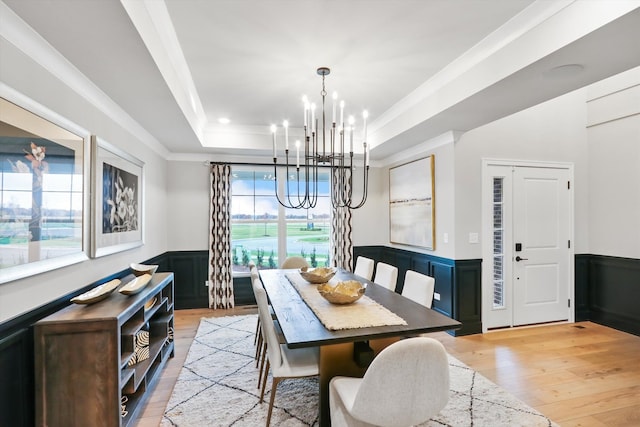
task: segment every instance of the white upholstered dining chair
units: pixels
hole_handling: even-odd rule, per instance
[[[397,267],[384,263],[378,262],[376,266],[376,270],[375,275],[373,282],[394,291],[396,286],[397,281],[398,271]]]
[[[309,267],[309,265],[305,258],[304,258],[300,256],[291,256],[286,258],[283,262],[281,266],[282,269],[296,269],[305,267]]]
[[[279,343],[274,322],[269,313],[266,291],[260,286],[254,286],[262,328],[262,332],[266,342],[267,358],[266,367],[263,374],[260,402],[264,402],[264,396],[269,369],[272,373],[272,385],[266,425],[268,427],[270,424],[277,387],[281,380],[289,378],[299,378],[315,376],[319,375],[319,352],[317,347],[311,348],[290,349],[284,344]]]
[[[382,350],[375,358],[367,370],[363,378],[335,377],[330,381],[330,411],[332,427],[362,427],[366,426],[407,427],[425,422],[441,411],[449,400],[449,368],[447,354],[442,344],[437,340],[426,337],[416,337],[399,341]]]
[[[358,256],[356,260],[356,266],[355,264],[354,274],[358,275],[368,280],[371,280],[373,274],[374,266],[374,261],[371,259],[362,256]]]
[[[435,278],[410,270],[406,270],[404,285],[402,292],[402,295],[428,308],[431,308],[433,299],[435,284]]]

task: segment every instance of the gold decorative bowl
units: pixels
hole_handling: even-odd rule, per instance
[[[328,301],[333,304],[349,304],[354,302],[361,298],[364,295],[366,288],[361,282],[354,280],[350,280],[348,281],[340,282],[333,286],[327,283],[319,285],[317,288],[319,293]]]
[[[314,269],[310,269],[307,267],[301,267],[300,270],[300,274],[303,278],[311,283],[315,284],[319,284],[326,283],[336,274],[336,269],[329,267],[319,267]]]
[[[156,271],[158,269],[159,265],[150,265],[142,264],[132,263],[131,262],[130,267],[136,277],[141,276],[145,274],[148,274],[153,275]]]

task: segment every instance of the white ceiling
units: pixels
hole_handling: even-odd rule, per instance
[[[347,102],[346,112],[360,117],[361,109],[368,109],[373,159],[380,159],[451,130],[465,131],[611,75],[640,65],[640,12],[636,1],[612,0],[408,0],[143,0],[2,0],[172,153],[270,154],[269,125],[287,119],[294,128],[302,125],[302,94],[320,103],[321,78],[315,72],[320,65],[332,70],[326,81],[328,93],[335,91]],[[549,70],[565,64],[582,64],[582,69],[554,71]],[[231,119],[229,126],[218,125],[219,116]]]

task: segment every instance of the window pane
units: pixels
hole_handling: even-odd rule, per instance
[[[70,192],[72,188],[72,175],[66,174],[43,174],[43,191],[63,191]]]
[[[234,168],[231,179],[231,191],[233,196],[246,195],[254,195],[254,171],[241,171],[243,170],[236,171]]]
[[[3,184],[2,188],[5,190],[17,190],[28,191],[30,192],[32,188],[33,176],[31,173],[8,173],[4,172],[3,175]]]
[[[56,217],[68,215],[71,207],[71,193],[47,192],[42,193],[43,206],[46,207],[43,213],[44,217]]]
[[[504,267],[503,263],[504,255],[503,246],[504,240],[503,217],[503,189],[504,183],[502,178],[495,177],[493,181],[493,192],[494,196],[493,203],[493,254],[493,309],[505,308],[504,289]]]
[[[232,197],[231,206],[232,224],[231,228],[233,272],[247,272],[249,262],[251,261],[263,268],[275,268],[278,264],[277,258],[278,236],[278,203],[274,196],[274,183],[270,180],[267,168],[233,167],[231,182]]]
[[[248,196],[236,195],[234,194],[232,197],[231,206],[231,210],[232,222],[235,220],[243,220],[254,219],[255,211],[255,201],[253,195]]]
[[[32,194],[29,188],[29,191],[8,191],[6,190],[2,191],[2,206],[3,210],[10,209],[17,209],[21,211],[14,214],[18,215],[26,214],[30,215],[30,213],[32,202]],[[27,210],[29,212],[22,212],[23,210]]]
[[[311,209],[286,209],[279,204],[275,195],[275,182],[273,178],[273,169],[269,167],[253,167],[240,166],[232,168],[232,244],[234,272],[248,271],[248,263],[252,261],[261,268],[276,268],[286,256],[304,256],[312,266],[322,266],[329,265],[329,241],[331,221],[331,203],[328,197],[330,188],[329,175],[326,169],[319,169],[318,197],[316,206]],[[303,179],[300,183],[294,180],[289,182],[289,190],[293,193],[291,203],[298,203],[297,194],[299,185],[300,191],[305,191],[306,185]],[[278,254],[278,239],[280,234],[286,236],[286,253]],[[279,224],[286,224],[286,230],[279,234]]]

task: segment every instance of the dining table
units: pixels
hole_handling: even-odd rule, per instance
[[[329,397],[329,381],[336,376],[362,377],[372,358],[386,347],[400,339],[438,331],[455,330],[461,327],[461,323],[433,309],[419,304],[393,291],[343,269],[338,269],[329,283],[334,285],[343,281],[357,280],[366,288],[363,297],[352,304],[334,307],[317,299],[316,285],[305,281],[297,269],[263,269],[259,273],[275,316],[282,332],[284,344],[291,349],[319,347],[319,426],[330,426]],[[348,319],[343,322],[339,321],[344,315]]]

